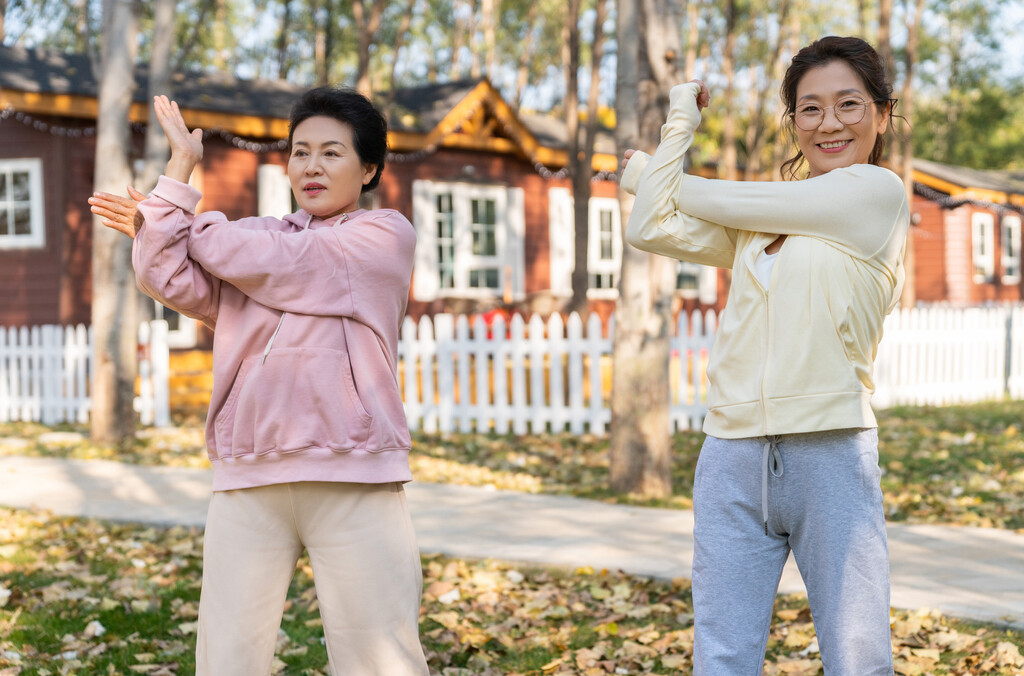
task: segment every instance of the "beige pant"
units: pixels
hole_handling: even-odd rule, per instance
[[[425,676],[429,673],[418,636],[418,620],[422,582],[419,556],[401,483],[367,484],[306,482],[213,493],[205,533],[203,575],[197,643],[197,676],[269,676],[288,588],[303,547],[310,555],[332,676]]]

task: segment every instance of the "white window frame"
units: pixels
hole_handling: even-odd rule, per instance
[[[1002,282],[1007,285],[1019,283],[1021,278],[1021,232],[1022,220],[1020,215],[1014,214],[1006,214],[1001,220],[1001,229],[1000,233]]]
[[[45,244],[45,222],[42,182],[42,161],[38,158],[20,158],[18,159],[0,159],[0,173],[5,174],[8,186],[7,199],[0,202],[0,210],[6,211],[10,234],[0,234],[0,250],[43,248]],[[15,202],[13,198],[13,175],[16,171],[28,173],[29,189],[29,199]],[[14,207],[26,205],[29,209],[29,234],[14,234]]]
[[[440,297],[491,299],[508,297],[512,301],[525,299],[525,263],[523,239],[525,227],[524,194],[521,188],[490,184],[417,180],[413,184],[413,219],[417,234],[416,258],[413,279],[413,296],[416,300],[427,301]],[[453,241],[452,288],[441,288],[440,281],[437,198],[444,194],[451,194]],[[493,200],[495,208],[495,255],[478,255],[473,252],[472,200]],[[470,287],[471,271],[491,268],[497,271],[498,287]]]
[[[179,317],[178,328],[168,331],[167,339],[168,347],[178,349],[184,349],[195,348],[197,344],[198,328],[199,321],[177,312]],[[166,307],[154,299],[154,318],[160,320],[165,319],[165,313],[171,311],[176,312]]]
[[[597,299],[618,299],[618,286],[622,263],[622,235],[620,206],[617,198],[599,197],[591,197],[588,206],[588,298]],[[611,229],[610,236],[611,258],[602,258],[603,233],[601,229],[603,213],[611,213]],[[595,275],[610,276],[611,282],[610,286],[602,288],[595,288],[589,285]]]
[[[972,268],[973,278],[976,283],[988,283],[993,281],[995,275],[994,240],[994,215],[987,212],[973,212],[972,217]]]
[[[676,294],[685,299],[695,299],[700,303],[706,305],[715,305],[718,300],[718,277],[717,268],[686,261],[679,261],[679,266],[677,272],[677,279]],[[678,287],[678,277],[685,269],[697,278],[697,288],[683,289]]]
[[[285,167],[278,164],[260,164],[257,171],[257,188],[258,216],[281,218],[295,211],[293,204],[293,195],[289,178]]]

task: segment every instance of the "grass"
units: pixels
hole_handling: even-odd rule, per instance
[[[896,408],[879,413],[880,461],[886,514],[891,521],[972,525],[1024,530],[1024,401],[1006,401],[965,406]],[[615,502],[677,508],[691,507],[693,472],[704,436],[697,431],[673,436],[673,497],[653,500],[614,494],[608,489],[608,439],[585,435],[552,434],[519,437],[472,434],[415,435],[411,462],[416,480],[490,486],[536,493],[554,493]],[[0,424],[0,453],[115,460],[152,465],[207,467],[202,428],[194,421],[189,425],[167,430],[142,429],[137,439],[125,448],[93,445],[82,437],[87,431],[74,425],[51,428],[29,423]]]
[[[203,535],[194,529],[164,529],[67,518],[0,508],[0,673],[4,676],[55,676],[59,674],[144,674],[164,676],[194,674],[194,647]],[[425,586],[420,631],[432,673],[448,676],[648,674],[686,674],[692,666],[692,608],[688,581],[665,582],[584,568],[573,571],[517,567],[493,561],[470,561],[433,556],[422,559]],[[988,674],[1009,676],[1022,673],[1024,634],[995,627],[959,622],[930,611],[893,613],[892,636],[898,674]],[[275,674],[310,676],[328,673],[309,563],[301,560],[291,587],[275,663]],[[779,597],[768,647],[765,674],[819,675],[822,671],[805,596]]]

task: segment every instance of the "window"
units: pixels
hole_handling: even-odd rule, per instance
[[[524,222],[523,191],[518,188],[457,182],[420,181],[413,184],[414,224],[418,234],[412,296],[418,300],[431,300],[439,296],[488,298],[501,297],[521,298],[524,294],[524,267],[523,240]]]
[[[588,298],[617,298],[617,285],[621,267],[622,253],[622,236],[619,204],[616,198],[592,197],[589,203],[588,242]],[[575,230],[573,197],[570,189],[559,187],[549,189],[549,231],[551,292],[555,295],[568,298],[572,292],[572,276],[575,266]]]
[[[698,264],[686,261],[680,261],[677,270],[676,289],[680,296],[687,299],[696,299],[700,304],[713,305],[718,302],[718,275],[717,268]]]
[[[1001,254],[1002,280],[1003,284],[1017,284],[1020,280],[1021,252],[1021,219],[1019,215],[1012,214],[1004,216],[1001,222],[1001,232],[1000,241],[1002,249]]]
[[[680,261],[678,267],[676,289],[684,298],[697,298],[700,290],[700,265],[686,261]]]
[[[977,212],[972,215],[972,254],[974,279],[976,283],[984,283],[991,282],[994,276],[994,218],[991,213]]]
[[[166,307],[154,300],[154,318],[168,321],[168,346],[172,348],[194,348],[197,343],[197,320],[182,315],[176,311]]]
[[[41,173],[41,160],[37,158],[0,160],[0,249],[39,248],[45,246],[45,227]]]
[[[617,284],[621,268],[622,254],[622,235],[620,226],[620,213],[618,200],[614,198],[590,198],[589,209],[588,254],[588,297],[597,298],[617,298]]]
[[[280,218],[295,211],[295,207],[289,178],[285,167],[277,164],[260,164],[257,171],[257,191],[258,215]]]

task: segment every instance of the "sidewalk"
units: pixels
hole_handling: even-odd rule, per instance
[[[689,577],[692,555],[692,512],[622,506],[558,496],[533,495],[472,487],[414,482],[406,486],[420,549],[426,553],[572,567],[588,566],[662,578]],[[892,578],[892,606],[908,609],[933,608],[952,616],[1004,623],[1024,630],[1024,535],[993,529],[891,524],[888,528]],[[0,457],[0,505],[112,520],[200,526],[204,524],[212,474],[206,470],[138,466],[102,461],[81,461],[11,456]],[[788,593],[804,590],[791,558],[779,590]]]

